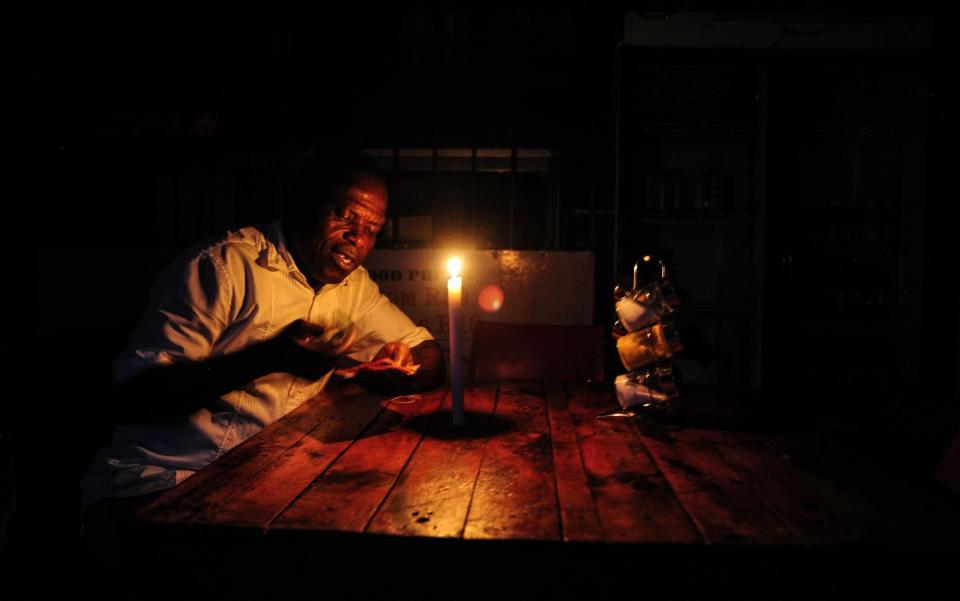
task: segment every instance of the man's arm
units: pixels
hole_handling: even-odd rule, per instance
[[[118,423],[141,422],[185,416],[260,377],[273,372],[287,372],[312,380],[317,380],[333,367],[336,357],[306,347],[311,336],[323,332],[317,327],[298,320],[274,338],[231,354],[199,361],[185,361],[173,364],[153,367],[115,385],[112,397],[113,410]]]
[[[366,389],[379,394],[390,395],[407,394],[428,389],[439,385],[445,377],[445,368],[442,351],[436,340],[426,340],[411,348],[400,342],[386,343],[377,354],[376,359],[387,357],[402,365],[420,365],[414,374],[406,374],[398,370],[362,371],[357,375],[357,382]]]
[[[252,347],[236,353],[203,361],[192,361],[152,367],[124,381],[115,384],[112,393],[113,414],[118,423],[144,422],[185,416],[205,405],[216,401],[221,395],[238,388],[268,372],[263,361],[259,360],[260,350]]]

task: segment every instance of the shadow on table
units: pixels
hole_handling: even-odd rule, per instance
[[[505,434],[515,429],[515,424],[510,420],[497,416],[492,416],[486,413],[465,411],[464,425],[458,426],[452,425],[452,411],[441,411],[412,418],[403,426],[429,437],[446,440],[483,438]]]

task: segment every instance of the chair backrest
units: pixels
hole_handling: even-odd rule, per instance
[[[503,379],[528,379],[573,381],[603,381],[604,361],[603,345],[604,327],[591,325],[551,325],[492,322],[476,321],[470,358],[470,378],[474,381],[491,381]]]

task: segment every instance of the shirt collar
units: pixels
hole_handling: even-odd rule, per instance
[[[260,266],[283,271],[299,271],[289,251],[283,232],[281,221],[277,220],[270,224],[265,233],[266,243],[262,245],[257,262]]]

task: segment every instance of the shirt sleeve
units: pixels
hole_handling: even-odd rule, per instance
[[[427,329],[417,325],[400,309],[381,293],[377,284],[363,271],[358,270],[356,280],[360,290],[357,309],[353,317],[358,333],[357,341],[346,355],[352,359],[363,362],[370,361],[385,343],[397,341],[402,342],[408,346],[413,347],[433,337]]]
[[[149,307],[138,323],[127,346],[114,363],[114,381],[125,380],[150,367],[190,360],[202,360],[209,356],[218,338],[230,322],[232,290],[232,282],[221,259],[209,251],[190,258],[177,260],[161,275],[151,292]]]

